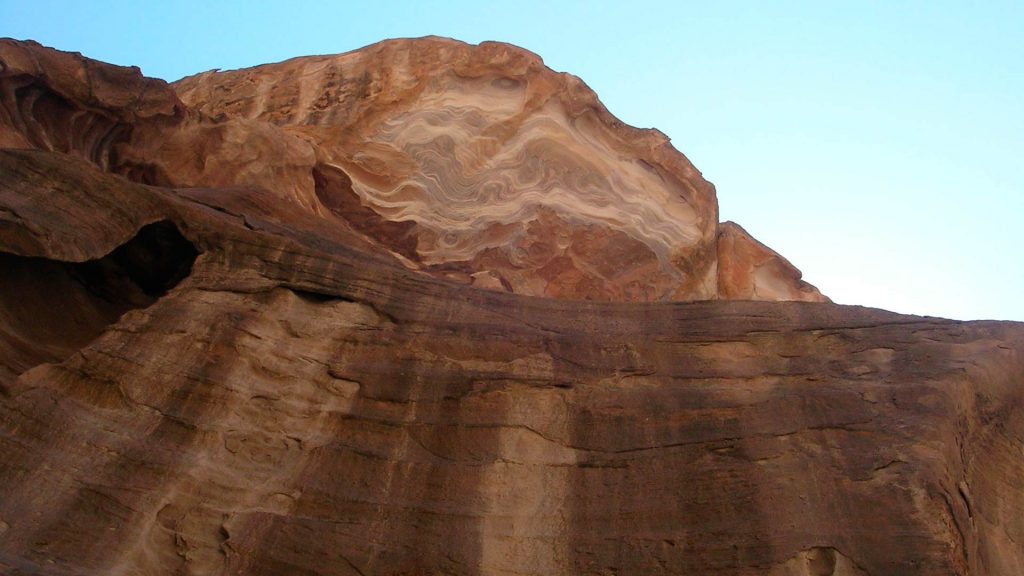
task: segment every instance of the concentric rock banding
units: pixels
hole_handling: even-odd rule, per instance
[[[121,67],[98,62],[76,54],[56,51],[32,42],[21,42],[0,38],[0,148],[37,148],[75,154],[88,159],[106,170],[116,163],[116,147],[130,140],[133,127],[142,124],[175,124],[184,114],[184,107],[165,81],[143,77],[138,68]]]
[[[612,117],[579,79],[548,70],[535,54],[492,42],[477,47],[442,39],[387,42],[341,56],[301,59],[242,71],[203,74],[174,84],[184,101],[207,115],[269,121],[311,141],[325,169],[343,172],[360,203],[384,220],[404,225],[400,254],[417,267],[463,281],[482,273],[513,292],[557,297],[623,300],[706,299],[717,297],[714,253],[716,214],[714,191],[685,158],[670,147],[663,135],[627,128]]]
[[[202,186],[245,184],[267,187],[320,214],[333,214],[358,229],[368,218],[356,215],[357,222],[323,204],[323,196],[340,192],[318,189],[308,172],[342,174],[359,212],[378,222],[367,236],[384,245],[409,266],[442,277],[517,293],[561,298],[640,301],[715,299],[731,291],[717,285],[717,203],[713,188],[660,131],[633,129],[614,118],[578,78],[548,70],[538,56],[518,48],[494,42],[473,46],[443,38],[390,41],[339,56],[302,58],[240,71],[203,73],[172,85],[185,103],[218,122],[218,131],[241,133],[224,139],[224,153],[205,148],[203,166],[179,161],[190,140],[143,154],[179,185]],[[261,165],[281,164],[277,171],[228,168],[215,158],[259,155]],[[252,139],[235,124],[250,126],[257,122],[270,123],[286,135],[269,145],[269,138]],[[801,300],[822,300],[815,290],[791,290],[788,295]]]
[[[192,188],[259,187],[380,247],[412,269],[480,287],[555,298],[639,301],[733,298],[823,300],[790,265],[781,276],[762,279],[779,290],[746,290],[721,283],[737,274],[719,274],[717,206],[714,189],[660,131],[630,128],[614,118],[578,78],[549,70],[536,55],[506,44],[486,43],[476,46],[439,38],[384,42],[344,55],[302,58],[240,71],[204,73],[169,85],[142,77],[136,69],[109,67],[78,56],[7,40],[0,43],[4,95],[0,102],[0,144],[78,153],[100,167],[147,184]]]

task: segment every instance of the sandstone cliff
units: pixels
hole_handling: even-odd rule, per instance
[[[718,224],[714,190],[661,135],[618,124],[578,80],[546,70],[537,57],[513,47],[429,39],[383,43],[357,52],[188,78],[172,86],[123,69],[26,43],[0,41],[0,447],[0,572],[15,574],[540,574],[1003,575],[1024,573],[1024,325],[998,322],[957,322],[826,303],[752,300],[823,300],[788,262],[732,224]]]
[[[715,190],[661,132],[631,128],[612,117],[579,78],[550,71],[534,53],[496,42],[472,46],[448,39],[388,41],[344,55],[306,58],[234,72],[208,72],[170,85],[141,77],[137,70],[118,68],[28,44],[0,42],[5,95],[0,103],[0,146],[38,148],[79,154],[105,169],[142,183],[173,187],[258,187],[320,219],[353,232],[415,270],[480,287],[555,298],[642,301],[730,298],[820,301],[825,299],[787,261],[762,245],[758,260],[721,256]],[[729,238],[744,237],[724,249],[734,255],[733,245],[757,244],[740,229],[729,229]],[[763,292],[729,283],[754,277],[770,289]]]

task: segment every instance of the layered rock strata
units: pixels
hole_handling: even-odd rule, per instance
[[[310,57],[233,72],[207,72],[169,85],[139,76],[138,70],[118,68],[28,44],[0,41],[6,97],[0,98],[0,145],[36,147],[80,154],[105,168],[143,183],[177,187],[260,187],[285,201],[358,234],[413,269],[480,287],[564,299],[651,301],[729,298],[820,301],[825,299],[791,266],[777,274],[774,268],[719,270],[719,228],[715,190],[660,131],[632,129],[612,116],[578,77],[552,72],[536,55],[512,46],[491,42],[473,46],[450,40],[431,38],[385,42],[340,56]],[[780,288],[763,293],[728,284],[732,277],[758,274]]]
[[[633,303],[571,301],[486,290],[436,275],[353,223],[360,208],[288,201],[290,192],[231,181],[223,187],[174,187],[160,167],[135,156],[150,135],[220,126],[180,102],[143,114],[141,95],[122,110],[93,95],[73,117],[131,126],[94,141],[41,119],[40,103],[4,108],[5,131],[33,136],[0,153],[0,570],[8,574],[707,574],[800,576],[910,574],[997,575],[1024,573],[1024,387],[1024,325],[1005,322],[957,322],[826,303],[731,301]],[[714,274],[727,270],[738,297],[786,294],[773,277],[794,273],[736,227],[713,227]],[[6,43],[1,77],[10,82],[9,50],[40,51],[38,47]],[[265,120],[244,118],[231,126],[264,125],[281,131]],[[499,271],[488,269],[497,285],[515,284]],[[57,84],[44,67],[37,85]],[[69,109],[55,98],[46,108]]]

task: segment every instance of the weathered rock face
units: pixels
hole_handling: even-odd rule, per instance
[[[46,49],[35,43],[0,39],[0,148],[36,148],[76,154],[90,160],[105,170],[120,163],[113,155],[116,147],[130,139],[133,131],[140,125],[167,125],[179,122],[184,112],[181,102],[163,81],[143,77],[137,68],[125,68],[89,60],[78,55]]]
[[[0,124],[13,145],[38,150],[0,150],[0,570],[9,574],[765,574],[781,576],[915,574],[1000,575],[1024,573],[1024,325],[999,322],[955,322],[824,303],[724,301],[683,303],[577,302],[504,293],[441,279],[420,246],[426,223],[384,218],[369,198],[383,190],[347,163],[316,160],[309,190],[252,186],[230,169],[246,160],[225,151],[289,136],[309,143],[313,154],[338,153],[314,126],[304,141],[300,121],[250,108],[219,124],[188,107],[198,103],[185,91],[160,114],[144,115],[90,96],[61,104],[128,127],[94,141],[59,123],[41,121],[42,107],[5,104]],[[791,266],[732,225],[712,226],[713,273],[731,285],[724,297],[780,298],[803,290]],[[165,170],[173,143],[191,133],[197,144],[213,133],[226,137],[203,148],[228,176],[215,187],[174,188],[172,176],[200,186],[214,173]],[[273,168],[257,148],[250,174],[284,178],[288,167]],[[7,42],[0,47],[2,81],[11,82],[9,51],[43,49]],[[517,286],[502,268],[466,268],[486,281]],[[315,192],[347,183],[358,197],[325,202]],[[408,162],[423,167],[428,159],[375,133]],[[538,210],[537,219],[562,217],[562,206]],[[57,85],[44,67],[32,86]],[[83,61],[93,89],[100,65]],[[412,244],[393,240],[404,221]],[[286,131],[266,120],[294,122]]]
[[[719,227],[717,246],[719,299],[778,301],[821,301],[822,297],[816,288],[801,280],[801,272],[786,259],[752,237],[740,226],[732,222],[723,222]]]
[[[141,78],[135,70],[109,67],[82,58],[12,41],[0,42],[8,97],[2,102],[8,122],[0,121],[0,144],[77,152],[105,168],[144,183],[180,187],[258,186],[381,247],[409,267],[434,275],[487,288],[555,298],[640,301],[713,299],[718,298],[824,300],[792,266],[760,282],[779,286],[765,293],[720,283],[750,270],[719,274],[718,217],[715,190],[661,132],[631,128],[612,117],[580,79],[548,70],[534,53],[495,42],[476,46],[435,38],[386,42],[340,56],[312,57],[232,72],[208,72],[171,85]],[[762,267],[755,273],[762,277],[775,270]]]
[[[208,115],[259,120],[286,127],[286,132],[310,141],[316,152],[315,193],[321,205],[344,216],[350,205],[363,206],[371,216],[356,227],[420,265],[455,277],[478,273],[517,293],[562,297],[623,300],[706,299],[716,297],[714,254],[717,212],[714,190],[660,132],[635,130],[615,120],[578,78],[548,70],[536,55],[496,42],[474,47],[446,39],[384,43],[342,56],[302,59],[235,72],[201,74],[174,85],[184,101]]]

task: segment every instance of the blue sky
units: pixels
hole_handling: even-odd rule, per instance
[[[659,128],[717,186],[722,218],[736,221],[803,270],[805,277],[838,302],[961,319],[1024,319],[1024,263],[1021,224],[1024,217],[1024,2],[513,2],[382,2],[375,5],[337,2],[61,2],[0,0],[0,36],[27,38],[109,62],[140,66],[145,74],[170,80],[212,68],[231,69],[305,55],[345,52],[385,38],[436,34],[473,42],[500,39],[538,52],[550,67],[578,75],[592,87],[614,114],[632,125]]]

